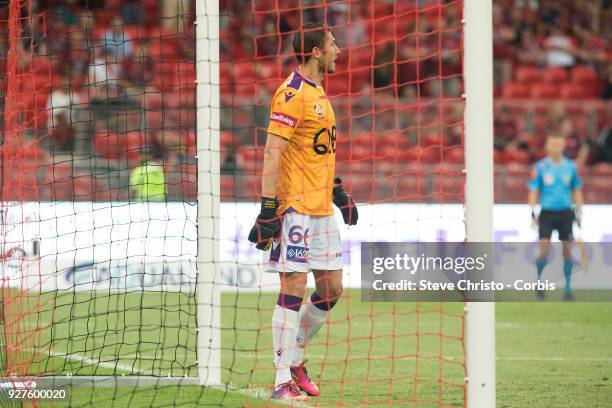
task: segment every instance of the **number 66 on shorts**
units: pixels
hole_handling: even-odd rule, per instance
[[[281,272],[307,272],[312,269],[321,270],[340,270],[343,266],[341,240],[339,230],[334,216],[314,216],[301,214],[290,208],[284,213],[280,234],[280,240],[274,242],[269,252],[265,256],[265,271],[274,273]]]

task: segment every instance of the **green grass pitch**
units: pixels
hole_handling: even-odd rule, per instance
[[[306,352],[310,373],[320,383],[322,395],[306,406],[334,406],[340,402],[347,406],[463,407],[463,365],[461,304],[362,303],[358,291],[348,291],[332,312],[329,326],[324,327]],[[82,292],[76,294],[42,295],[38,323],[44,328],[39,337],[41,347],[53,353],[38,356],[31,369],[57,375],[85,375],[134,374],[166,376],[196,376],[195,335],[195,299],[191,296],[173,293],[131,293],[127,295]],[[608,303],[500,303],[496,304],[497,366],[497,406],[501,408],[531,407],[597,408],[612,407],[612,304]],[[270,320],[276,295],[257,293],[222,296],[222,377],[235,391],[225,391],[194,386],[126,387],[112,388],[72,387],[69,401],[52,405],[76,407],[100,406],[113,407],[265,406],[270,403],[257,397],[269,391],[273,377]]]

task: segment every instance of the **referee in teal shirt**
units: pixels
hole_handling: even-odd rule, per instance
[[[563,271],[565,278],[564,299],[569,300],[573,299],[572,291],[570,286],[572,269],[570,246],[573,239],[572,232],[574,219],[580,226],[583,202],[582,185],[575,163],[571,160],[563,156],[565,145],[565,138],[558,135],[550,135],[547,139],[546,145],[547,157],[536,163],[532,170],[528,185],[529,189],[528,200],[531,210],[533,224],[539,226],[540,256],[536,262],[538,279],[540,279],[548,258],[550,240],[553,230],[558,230],[559,240],[563,241],[563,252],[564,262]],[[536,217],[535,207],[540,203],[540,215]],[[538,297],[544,298],[544,291],[538,291]]]

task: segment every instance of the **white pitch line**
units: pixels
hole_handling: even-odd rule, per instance
[[[79,361],[85,362],[85,363],[111,369],[118,369],[123,371],[136,373],[143,374],[147,374],[147,371],[131,366],[125,364],[117,363],[105,362],[95,359],[90,358],[76,354],[72,353],[71,354],[58,352],[51,350],[47,351],[50,356],[66,358],[70,360]]]

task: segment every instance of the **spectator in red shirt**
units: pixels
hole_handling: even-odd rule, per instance
[[[89,66],[90,58],[90,49],[87,45],[84,33],[79,30],[74,30],[69,33],[69,43],[66,55],[66,59],[71,64],[71,73],[80,75],[81,77],[85,75]]]
[[[281,44],[279,44],[281,40],[280,30],[277,30],[275,19],[266,19],[263,28],[263,32],[257,36],[256,43],[256,57],[277,56],[281,50]]]
[[[53,90],[49,97],[47,104],[47,109],[49,113],[48,122],[48,129],[54,143],[54,150],[67,151],[72,150],[75,132],[74,124],[78,122],[78,109],[80,106],[80,99],[74,90],[67,75],[62,76],[62,82],[60,87]]]
[[[606,51],[608,47],[607,41],[596,31],[584,31],[580,42],[580,46],[577,51],[577,56],[584,62],[597,68],[603,68],[608,60]]]
[[[512,71],[512,43],[517,39],[517,33],[514,25],[507,16],[500,4],[494,4],[493,9],[493,56],[494,60],[493,65],[495,79],[498,84],[506,82],[511,79]]]
[[[539,66],[543,65],[545,60],[544,55],[544,51],[532,28],[528,28],[520,33],[520,39],[516,56],[518,61],[522,64],[527,64]]]
[[[504,105],[494,116],[494,143],[495,147],[503,150],[506,147],[515,143],[517,139],[518,131],[518,127],[515,118],[508,109]]]
[[[125,59],[122,62],[122,69],[125,79],[134,84],[140,86],[145,86],[151,83],[154,74],[155,62],[150,54],[149,43],[149,39],[143,38],[140,42],[131,58]]]

